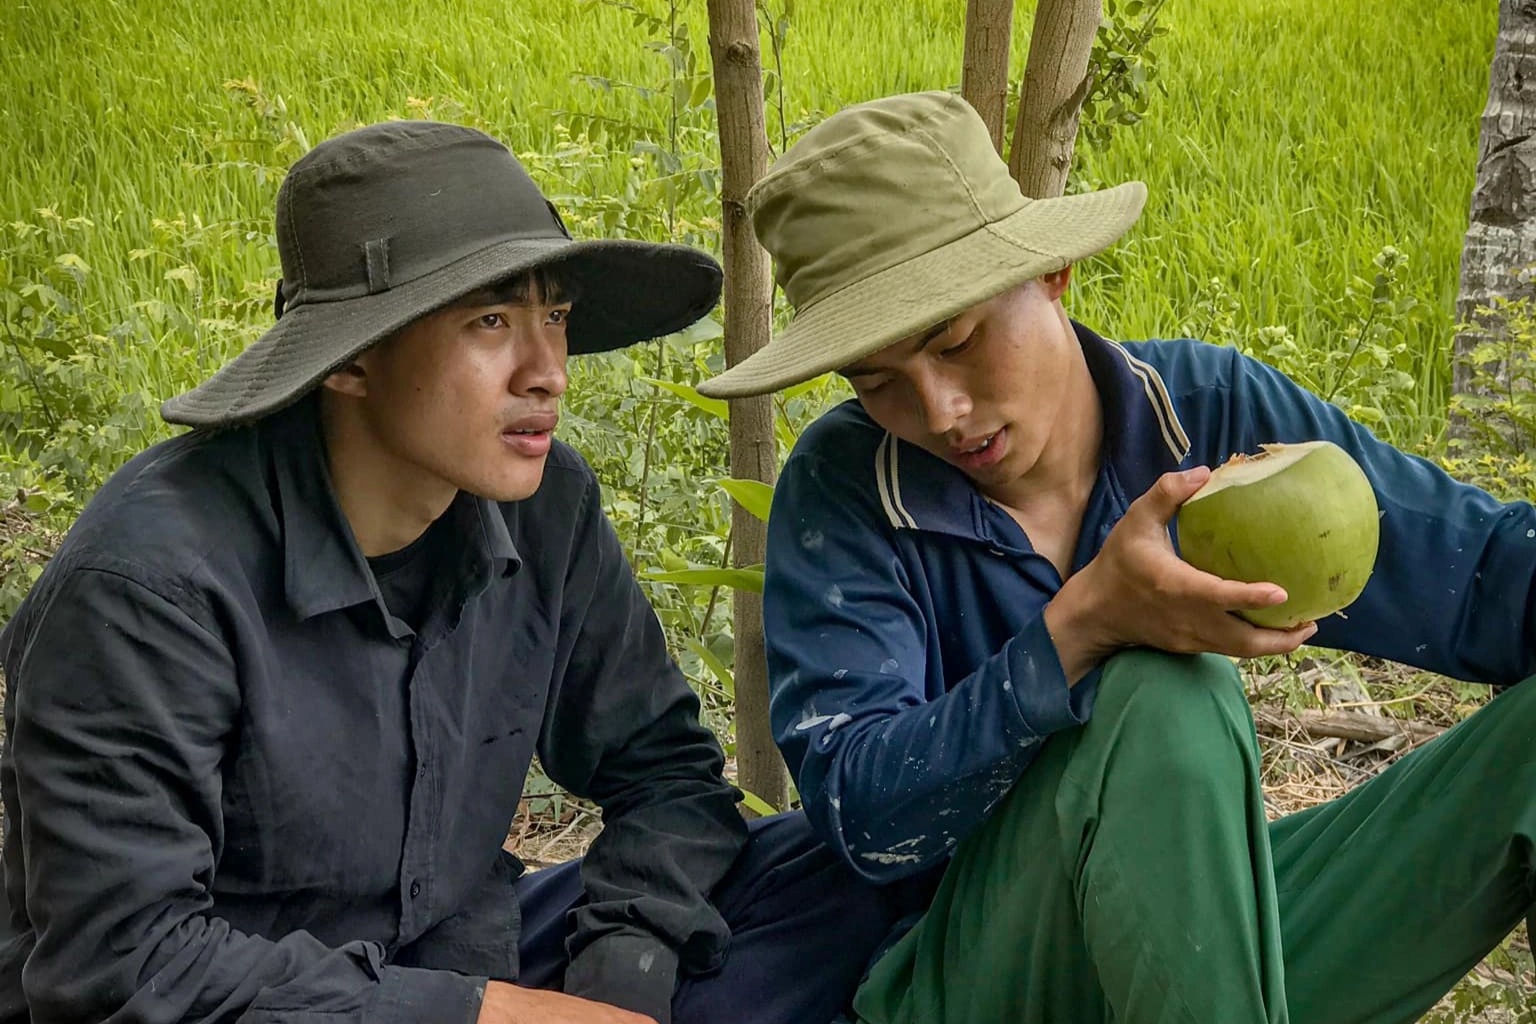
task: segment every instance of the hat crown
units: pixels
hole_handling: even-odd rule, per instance
[[[518,161],[500,142],[472,128],[429,121],[400,121],[366,126],[322,142],[292,166],[278,194],[276,231],[283,276],[282,297],[286,310],[305,303],[345,300],[384,291],[422,277],[496,243],[522,239],[569,237],[553,210]]]
[[[747,201],[756,234],[774,259],[776,278],[798,312],[849,285],[934,250],[1012,214],[1029,204],[991,143],[990,133],[973,107],[948,92],[927,92],[887,98],[849,107],[823,121],[795,143],[750,192]]]

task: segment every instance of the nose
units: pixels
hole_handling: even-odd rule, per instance
[[[931,373],[917,383],[916,392],[925,427],[931,435],[942,435],[948,433],[971,411],[972,405],[968,394],[958,383],[942,373]]]
[[[523,346],[511,383],[511,390],[516,393],[560,397],[566,389],[568,381],[566,368],[568,351],[564,331],[534,332]]]

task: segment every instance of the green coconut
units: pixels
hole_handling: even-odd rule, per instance
[[[1379,510],[1368,478],[1348,453],[1329,441],[1267,445],[1259,456],[1237,455],[1215,470],[1206,484],[1180,508],[1177,520],[1178,541],[1183,559],[1201,570],[1232,580],[1274,583],[1284,588],[1289,598],[1281,605],[1239,613],[1255,625],[1284,629],[1338,612],[1360,596],[1373,570],[1379,545]]]

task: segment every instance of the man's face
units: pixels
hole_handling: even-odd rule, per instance
[[[566,324],[571,305],[533,286],[517,294],[476,293],[415,322],[355,360],[364,385],[360,411],[367,434],[384,455],[397,482],[421,493],[463,491],[500,502],[529,498],[539,486],[558,417],[559,399],[566,387]]]
[[[1069,268],[1031,281],[973,307],[945,323],[905,339],[840,371],[851,383],[862,405],[876,423],[901,439],[921,447],[962,469],[987,495],[995,497],[1028,474],[1040,458],[1065,399],[1064,393],[1079,346],[1059,301],[1070,280]]]

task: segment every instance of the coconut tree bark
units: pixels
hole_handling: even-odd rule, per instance
[[[1492,307],[1495,298],[1517,299],[1536,297],[1529,268],[1536,262],[1536,0],[1500,0],[1498,33],[1491,65],[1488,102],[1483,115],[1468,230],[1462,255],[1460,289],[1456,310],[1458,323],[1466,325],[1455,338],[1456,362],[1452,384],[1458,394],[1471,389],[1470,375],[1462,357],[1483,342],[1501,337],[1502,327],[1497,314],[1477,312]]]
[[[1497,313],[1490,312],[1497,297],[1514,301],[1536,298],[1531,268],[1536,262],[1536,0],[1499,0],[1499,27],[1490,69],[1489,98],[1482,116],[1475,182],[1470,205],[1469,228],[1462,253],[1460,287],[1456,308],[1457,322],[1463,325],[1454,340],[1453,389],[1463,395],[1472,389],[1471,375],[1463,357],[1481,344],[1501,338],[1504,328]],[[1527,917],[1528,936],[1536,943],[1536,915]],[[1450,426],[1453,436],[1465,433],[1454,419]]]
[[[1007,77],[1014,4],[1013,0],[968,0],[967,6],[961,87],[962,96],[980,115],[991,133],[993,144],[999,153],[1004,152],[1006,108],[1008,89]]]
[[[768,256],[755,240],[745,206],[746,193],[766,170],[769,150],[764,111],[759,35],[753,0],[708,0],[709,35],[722,163],[722,242],[724,270],[724,345],[727,366],[733,366],[768,343],[771,327],[772,281]],[[788,772],[773,740],[768,713],[768,685],[759,594],[737,589],[733,601],[735,650],[736,751],[739,785],[780,810],[788,807]],[[730,401],[730,457],[732,477],[772,483],[776,477],[777,455],[770,395]],[[733,564],[740,567],[762,563],[766,547],[766,526],[737,504],[732,517]]]
[[[1063,194],[1076,138],[1079,114],[1091,83],[1087,68],[1102,12],[1101,0],[1040,0],[1036,9],[1010,159],[1010,171],[1027,197],[1046,198]]]

